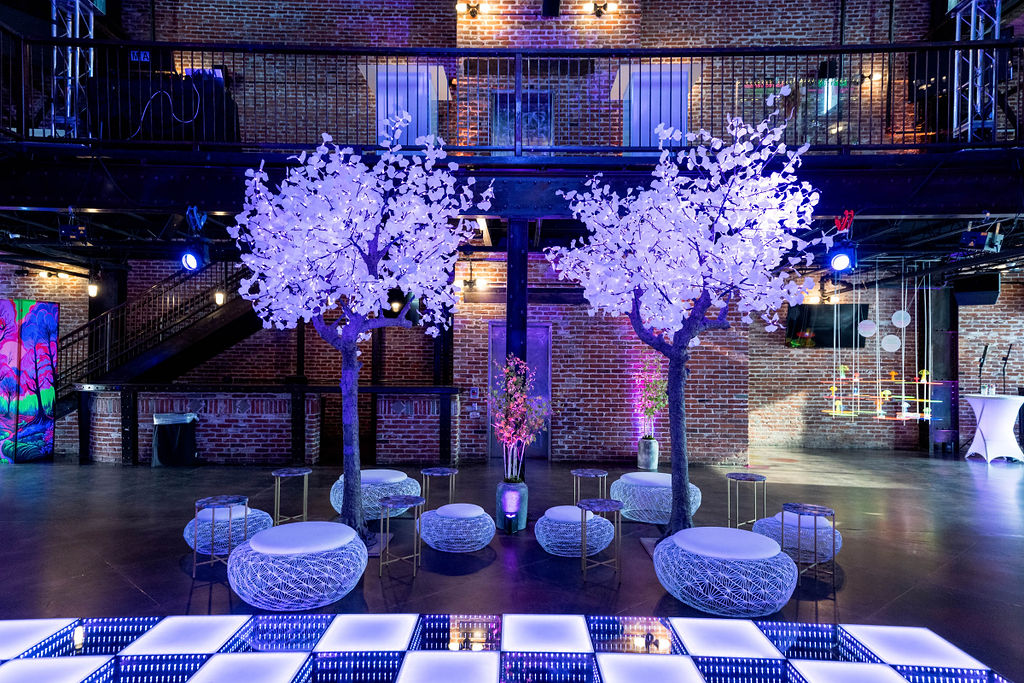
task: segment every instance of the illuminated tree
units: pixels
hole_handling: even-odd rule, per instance
[[[681,131],[657,127],[662,151],[649,186],[618,194],[598,176],[588,180],[585,191],[565,193],[574,215],[586,225],[588,238],[567,248],[550,248],[547,256],[561,277],[579,281],[594,312],[627,316],[639,338],[668,359],[668,397],[671,446],[673,503],[670,531],[693,526],[689,511],[685,401],[686,366],[703,333],[728,328],[734,313],[746,324],[759,315],[770,332],[778,326],[776,312],[783,303],[797,304],[814,282],[797,274],[795,265],[813,259],[807,248],[813,244],[796,236],[809,230],[818,195],[807,183],[798,181],[795,173],[806,147],[790,151],[782,140],[786,124],[776,110],[754,127],[735,117],[728,122],[728,140],[717,139],[705,130],[684,135],[688,146],[674,153],[665,147],[685,139]]]
[[[367,536],[361,503],[358,402],[359,343],[376,328],[414,325],[411,312],[415,306],[419,321],[432,336],[448,325],[456,300],[453,272],[459,246],[473,235],[473,225],[457,217],[475,208],[489,209],[490,187],[476,200],[471,177],[460,183],[454,174],[458,165],[446,162],[443,141],[430,135],[414,141],[425,148],[421,153],[404,152],[398,141],[411,119],[407,112],[391,123],[386,143],[378,154],[364,158],[349,148],[338,148],[327,134],[313,154],[303,153],[275,191],[267,187],[268,177],[263,169],[249,170],[244,207],[231,231],[242,251],[242,261],[253,273],[241,282],[240,295],[251,301],[266,327],[293,328],[300,322],[311,323],[320,335],[341,353],[344,473],[343,521]]]

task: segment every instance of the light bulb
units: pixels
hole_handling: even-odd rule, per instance
[[[68,273],[62,272],[58,272],[56,276],[60,279],[68,279],[69,277]]]
[[[225,295],[223,291],[218,291],[214,293],[214,298],[216,305],[220,306],[224,304],[225,299]]]
[[[96,297],[98,294],[98,285],[94,283],[89,283],[87,287],[88,296],[92,298]]]
[[[402,310],[403,304],[401,301],[395,301],[391,302],[390,306],[392,311],[396,313],[400,312]]]
[[[47,271],[40,271],[39,273],[39,277],[43,279],[48,279],[50,275],[51,274]]]

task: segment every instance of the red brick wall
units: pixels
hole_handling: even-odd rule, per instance
[[[784,325],[786,310],[779,312],[784,328],[768,334],[759,323],[750,327],[750,440],[760,446],[792,447],[911,448],[917,444],[917,421],[876,420],[871,414],[852,417],[827,415],[823,411],[831,408],[829,389],[834,379],[833,365],[845,364],[853,370],[855,363],[861,376],[864,395],[876,395],[875,338],[868,339],[864,349],[841,349],[838,357],[832,349],[792,348],[786,344]],[[907,394],[914,394],[912,379],[917,376],[916,319],[906,330],[906,363],[901,365],[903,355],[880,352],[882,379],[891,380],[890,370],[911,381]],[[899,289],[882,289],[879,294],[880,334],[898,333],[889,320],[900,307]],[[874,289],[861,291],[859,303],[869,303],[869,317],[875,318],[874,293]],[[902,385],[887,383],[881,386],[897,395]],[[854,303],[854,295],[847,293],[840,297],[840,303]],[[861,401],[861,410],[870,412],[874,407],[870,401]],[[915,313],[911,289],[910,312]]]
[[[152,459],[153,414],[195,412],[198,416],[196,431],[197,445],[201,459],[207,462],[242,464],[284,464],[290,462],[291,444],[290,398],[285,395],[268,394],[208,393],[181,395],[142,393],[139,397],[139,458],[144,464]],[[98,394],[94,406],[91,443],[93,459],[100,462],[121,462],[120,395],[112,392]],[[306,463],[316,463],[319,459],[319,435],[320,403],[318,397],[306,397]]]
[[[448,0],[407,0],[395,2],[382,2],[378,0],[353,0],[346,2],[310,2],[306,0],[250,0],[244,3],[233,0],[211,0],[203,2],[172,0],[156,0],[156,40],[182,41],[276,43],[346,46],[453,46],[455,37],[455,3]],[[123,26],[133,38],[149,40],[151,28],[150,0],[123,0]]]
[[[976,422],[973,412],[963,395],[969,393],[977,393],[979,389],[977,362],[986,343],[990,344],[981,383],[997,385],[997,392],[1002,393],[1001,365],[1009,344],[1014,343],[1014,349],[1007,364],[1006,393],[1016,395],[1018,387],[1024,387],[1024,273],[1018,272],[1009,273],[1003,272],[1001,290],[997,304],[988,306],[964,306],[959,308],[959,363],[961,400],[959,407],[961,444],[966,445],[973,437]]]
[[[642,354],[650,350],[637,339],[627,319],[588,315],[586,305],[530,305],[528,321],[551,326],[552,387],[551,460],[634,461],[639,430],[632,373]],[[687,400],[689,451],[693,463],[743,463],[747,456],[747,334],[741,325],[731,330],[707,336],[691,360]],[[486,405],[488,366],[488,321],[505,319],[504,304],[461,304],[455,320],[455,382],[462,392],[462,420],[460,426],[460,456],[467,461],[487,458],[488,414]],[[489,286],[505,286],[504,261],[474,261],[474,274],[478,281],[485,279]],[[530,263],[530,285],[572,286],[557,280],[543,257],[533,256]],[[655,431],[666,453],[670,444],[665,426],[668,415],[660,415]],[[457,283],[468,275],[468,262],[461,261],[456,272]],[[479,418],[468,417],[473,403],[479,405]],[[471,389],[476,387],[481,398],[469,399]]]
[[[452,461],[457,463],[459,459],[459,443],[458,439],[460,416],[458,395],[450,399],[446,398],[439,402],[437,396],[409,395],[382,395],[378,400],[377,449],[377,464],[440,463],[439,432],[439,406],[447,402],[452,412]]]

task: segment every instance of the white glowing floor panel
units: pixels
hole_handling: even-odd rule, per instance
[[[670,618],[670,622],[688,654],[695,657],[785,659],[780,652],[753,622],[740,620],[701,618]]]
[[[226,616],[175,616],[167,617],[119,653],[122,656],[209,654],[217,652],[245,623],[250,617],[246,615],[230,615]]]
[[[243,653],[217,654],[210,658],[192,678],[188,679],[189,683],[291,683],[309,657],[308,653],[279,652],[277,653]]]
[[[601,676],[601,683],[704,683],[704,679],[690,657],[678,655],[659,655],[612,653],[599,653],[596,657]]]
[[[413,632],[419,619],[419,614],[344,614],[335,618],[314,649],[314,652],[401,651],[408,649]]]
[[[858,663],[833,661],[790,660],[790,664],[803,678],[808,683],[906,683],[906,679],[886,664]]]
[[[502,626],[502,650],[508,652],[575,653],[593,653],[593,647],[584,616],[566,615],[513,614],[504,616]]]
[[[919,627],[852,625],[840,625],[843,629],[863,644],[884,662],[896,666],[907,666],[962,669],[987,670],[986,666],[928,629]]]
[[[14,660],[0,666],[0,683],[81,683],[105,666],[112,662],[114,658],[110,656],[80,656],[74,657],[33,658]]]
[[[22,620],[0,621],[0,661],[4,661],[18,657],[30,648],[63,629],[73,624],[77,620],[71,619],[38,619],[36,620]]]
[[[461,682],[484,683],[499,683],[500,655],[496,652],[466,652],[418,651],[408,653],[405,657],[396,683],[454,683]]]

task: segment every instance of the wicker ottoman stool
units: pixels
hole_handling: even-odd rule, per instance
[[[420,496],[421,488],[419,482],[400,471],[391,469],[368,469],[360,471],[363,508],[365,519],[378,519],[381,514],[380,500],[385,497],[406,495]],[[344,474],[332,486],[330,500],[333,508],[340,514],[344,495]],[[391,510],[392,517],[404,513],[407,509]]]
[[[422,514],[420,521],[420,534],[423,541],[432,548],[443,552],[456,553],[474,552],[488,546],[495,533],[495,523],[492,517],[481,507],[475,504],[455,503],[442,506]]]
[[[611,485],[610,497],[623,503],[622,516],[630,520],[654,524],[668,524],[671,518],[672,500],[671,475],[667,473],[651,472],[631,472],[622,476]],[[692,516],[701,504],[701,490],[690,482],[689,487],[690,506],[689,511]]]
[[[202,555],[227,555],[233,547],[239,545],[261,531],[273,526],[273,520],[269,514],[261,510],[240,505],[230,507],[230,516],[228,508],[207,508],[197,511],[194,517],[184,528],[183,535],[190,548]],[[211,539],[213,539],[212,548],[211,554]]]
[[[796,561],[802,563],[828,562],[833,559],[833,546],[836,554],[842,546],[842,536],[826,518],[780,512],[772,517],[756,520],[752,527],[753,531],[772,539],[781,544],[785,541],[782,549]],[[785,537],[783,540],[783,518],[785,522]],[[815,523],[817,519],[817,532],[815,532]]]
[[[659,580],[669,593],[691,607],[715,615],[737,617],[761,617],[777,612],[787,603],[795,589],[798,577],[797,566],[789,556],[782,552],[777,542],[751,531],[721,527],[697,527],[680,531],[659,543],[654,552],[654,566]]]
[[[348,594],[360,580],[367,564],[367,548],[353,529],[345,525],[331,522],[298,522],[266,529],[232,551],[228,563],[228,578],[232,589],[247,603],[259,608],[276,611],[291,611],[311,609],[333,603]]]
[[[582,539],[581,509],[573,505],[563,505],[549,508],[537,522],[534,531],[538,542],[549,554],[580,559]],[[586,511],[587,535],[587,556],[595,555],[608,547],[614,537],[614,526],[608,519],[596,516],[592,512]]]

